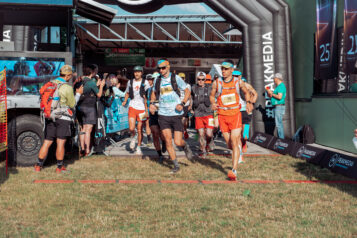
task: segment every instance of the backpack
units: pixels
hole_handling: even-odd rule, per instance
[[[310,144],[315,143],[315,137],[312,127],[309,125],[304,125],[302,131],[302,143],[305,144]]]
[[[59,88],[66,82],[60,83],[56,83],[52,81],[49,81],[41,87],[40,92],[40,97],[41,101],[40,102],[40,106],[42,113],[45,118],[54,120],[57,118],[56,117],[53,112],[60,106],[59,99],[60,101],[59,92]]]
[[[140,95],[143,99],[146,95],[145,88],[145,83],[146,79],[142,79],[142,82],[140,88]],[[131,79],[130,81],[129,94],[129,98],[132,100],[134,98],[134,94],[133,85],[134,79]]]
[[[210,107],[211,103],[210,104],[209,93],[209,88],[206,84],[204,87],[204,91],[203,95],[199,95],[198,90],[197,84],[192,86],[193,102],[193,107],[196,108],[198,107],[200,103],[202,103],[199,99],[200,97],[198,96],[203,96],[204,98],[203,103],[204,103],[206,107]]]
[[[171,73],[171,84],[173,89],[180,98],[181,94],[181,93],[179,88],[177,84],[176,77],[177,76],[173,73]],[[158,100],[160,96],[160,91],[162,76],[161,76],[157,78],[155,85],[154,84],[155,90],[156,100]]]

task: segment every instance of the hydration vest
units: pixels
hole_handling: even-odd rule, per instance
[[[178,87],[176,79],[176,75],[173,73],[171,73],[171,85],[173,89],[174,92],[180,97],[181,95],[179,87]],[[160,91],[161,85],[162,75],[159,76],[161,77],[158,77],[154,86],[155,88],[156,100],[159,100],[161,89]]]
[[[234,77],[233,76],[233,80],[232,80],[228,83],[224,82],[223,78],[218,78],[217,81],[217,91],[216,95],[218,107],[218,114],[223,115],[233,115],[237,114],[240,110],[241,106],[240,102],[240,98],[239,79]]]
[[[206,107],[210,107],[211,102],[210,104],[209,86],[206,85],[203,87],[204,89],[202,94],[202,90],[199,90],[199,86],[195,85],[192,86],[193,101],[193,105],[194,109],[198,107],[200,103],[201,105],[203,102]]]
[[[143,99],[144,98],[146,94],[145,89],[145,79],[142,79],[140,87],[140,95]],[[134,91],[133,87],[134,79],[131,79],[130,81],[129,94],[129,98],[132,100],[134,97]]]

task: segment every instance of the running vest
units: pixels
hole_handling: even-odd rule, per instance
[[[240,111],[241,106],[240,103],[240,98],[239,93],[240,95],[239,84],[239,79],[235,78],[233,78],[230,82],[226,83],[222,78],[218,78],[217,81],[217,95],[216,93],[217,99],[218,109],[217,111],[219,115],[225,115],[230,116],[238,114]]]
[[[210,107],[210,102],[209,87],[206,85],[204,86],[204,90],[202,94],[202,90],[199,90],[199,86],[198,85],[194,85],[192,86],[193,102],[193,108],[196,109],[199,105],[200,104],[204,103],[206,107]]]
[[[240,101],[241,107],[240,111],[246,111],[246,107],[245,94],[240,91]]]
[[[134,79],[131,79],[130,81],[129,94],[129,98],[132,100],[134,98],[134,94],[133,85]],[[140,95],[143,99],[145,96],[145,79],[142,79],[141,85],[140,88]]]
[[[179,97],[181,96],[180,89],[178,87],[176,80],[176,75],[173,73],[171,73],[171,85],[173,90]],[[160,77],[157,78],[155,85],[154,84],[155,90],[156,100],[159,100],[161,89],[160,91],[162,76],[161,74]]]

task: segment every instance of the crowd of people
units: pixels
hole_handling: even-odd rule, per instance
[[[97,121],[96,101],[104,99],[108,104],[108,98],[123,97],[122,106],[128,107],[128,117],[130,137],[130,150],[138,155],[142,154],[141,146],[143,142],[144,129],[147,137],[148,144],[153,144],[159,158],[158,162],[163,163],[164,159],[163,154],[167,151],[173,164],[172,173],[177,173],[180,169],[173,143],[184,151],[189,160],[193,161],[193,154],[190,147],[186,141],[189,136],[187,129],[189,116],[194,115],[201,157],[205,158],[209,152],[213,151],[215,146],[213,138],[220,132],[226,143],[228,148],[232,150],[232,169],[228,171],[228,178],[236,181],[238,164],[244,162],[243,155],[247,150],[247,143],[254,106],[258,98],[258,94],[237,69],[234,68],[234,62],[226,59],[221,65],[222,76],[205,74],[205,72],[198,72],[196,76],[196,84],[192,85],[186,82],[186,77],[184,73],[177,74],[171,71],[170,62],[166,59],[160,59],[158,63],[158,71],[144,76],[144,70],[142,66],[134,66],[134,78],[125,81],[126,88],[122,86],[123,82],[115,75],[104,74],[102,79],[98,77],[98,67],[94,65],[86,66],[83,70],[83,75],[76,80],[73,88],[67,83],[73,76],[72,68],[66,65],[61,68],[59,77],[51,82],[57,84],[52,101],[59,100],[58,104],[51,102],[51,116],[45,117],[45,139],[39,154],[38,162],[35,166],[35,171],[41,171],[50,146],[55,139],[57,144],[56,156],[57,160],[57,173],[65,172],[67,168],[63,165],[64,147],[67,138],[71,136],[70,126],[75,113],[80,125],[80,156],[87,156],[91,153],[92,141],[92,130]],[[277,73],[274,80],[278,87],[273,91],[267,88],[265,93],[271,98],[275,107],[278,135],[283,138],[282,116],[284,115],[286,90],[282,80],[282,75]],[[57,111],[57,115],[53,116],[53,111]],[[42,88],[46,88],[46,83]]]

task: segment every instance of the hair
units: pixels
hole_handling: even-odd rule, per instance
[[[84,76],[88,76],[94,73],[95,71],[98,67],[95,65],[89,65],[85,66],[83,70],[83,74]]]
[[[76,89],[80,88],[83,84],[83,82],[81,81],[77,82],[76,82],[73,87],[74,93],[76,92]]]

